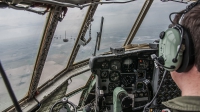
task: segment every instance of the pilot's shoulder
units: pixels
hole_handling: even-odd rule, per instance
[[[183,97],[178,97],[168,101],[164,102],[162,102],[162,104],[171,109],[175,111],[172,112],[180,112],[184,111],[184,112],[188,111],[186,112],[191,112],[195,111],[196,112],[200,112],[200,105],[199,107],[200,96],[181,96]]]

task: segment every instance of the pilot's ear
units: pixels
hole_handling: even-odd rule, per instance
[[[197,65],[193,64],[195,65],[190,69],[194,69],[194,71],[200,74],[199,69],[198,71]]]

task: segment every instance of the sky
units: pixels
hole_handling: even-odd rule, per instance
[[[0,9],[0,22],[1,20],[0,27],[0,32],[2,36],[1,36],[0,40],[6,39],[21,38],[29,36],[34,36],[36,32],[37,33],[41,36],[47,15],[40,15],[33,13],[21,10],[19,11],[8,8],[6,9]],[[66,15],[66,18],[68,18],[68,21],[71,21],[70,27],[65,26],[64,30],[65,29],[68,30],[71,32],[77,32],[77,29],[80,29],[82,21],[82,17],[80,16],[84,16],[84,12],[86,12],[88,7],[87,7],[81,10],[77,8],[69,8],[69,9]],[[101,11],[103,13],[108,10],[112,10],[109,12],[116,12],[119,14],[123,14],[124,12],[128,12],[130,8],[134,10],[138,10],[139,7],[140,9],[145,0],[139,0],[135,2],[134,2],[129,5],[123,4],[125,5],[120,5],[120,7],[108,7],[113,5],[110,5],[105,4],[98,6],[101,7],[101,8],[99,15],[101,15]],[[160,2],[160,0],[154,0],[155,7],[160,8],[161,4],[162,5],[168,4],[173,5],[177,3],[173,2]],[[111,14],[107,14],[107,15],[111,15],[114,13],[109,13]],[[61,23],[65,25],[65,21]],[[115,4],[116,6],[120,4]],[[166,11],[164,10],[160,9],[162,10],[160,11]],[[113,20],[114,22],[112,23],[115,23],[115,20]],[[40,9],[43,10],[45,9]],[[75,22],[74,20],[75,18]],[[80,24],[79,22],[80,20]]]

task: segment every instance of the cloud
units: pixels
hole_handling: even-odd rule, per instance
[[[17,39],[25,37],[33,37],[40,36],[41,38],[41,35],[44,25],[46,18],[46,16],[44,16],[32,13],[25,11],[9,9],[1,9],[0,12],[0,22],[1,20],[0,26],[0,30],[1,36],[0,40],[13,39]]]
[[[58,23],[55,34],[58,35],[63,34],[64,37],[64,33],[66,30],[66,35],[69,36],[77,37],[83,22],[87,11],[88,9],[89,8],[85,8],[81,10],[77,8],[69,8],[67,13],[63,21],[62,22],[58,22]]]

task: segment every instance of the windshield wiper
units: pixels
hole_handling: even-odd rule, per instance
[[[99,35],[98,47],[98,51],[100,49],[100,45],[102,32],[103,27],[104,17],[102,17],[101,20],[100,31],[98,37]]]
[[[102,32],[103,27],[104,17],[102,17],[101,20],[100,28],[100,32],[97,32],[97,35],[95,47],[93,56],[96,56],[96,50],[99,50],[100,49],[100,45]]]

